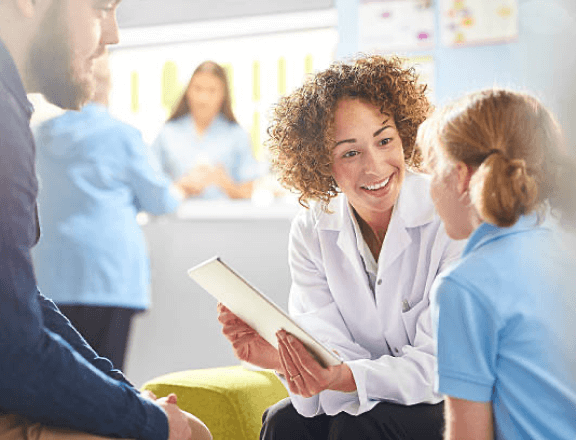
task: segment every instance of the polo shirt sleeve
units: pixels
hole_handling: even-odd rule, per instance
[[[154,164],[159,167],[162,172],[167,175],[170,180],[175,181],[182,177],[181,171],[174,159],[172,150],[178,146],[173,143],[175,138],[174,131],[177,129],[172,121],[168,121],[162,128],[155,139],[150,146],[148,155],[152,157]]]
[[[125,141],[126,148],[128,152],[128,174],[127,178],[130,186],[135,194],[136,204],[139,209],[158,215],[168,213],[175,211],[178,206],[180,201],[170,189],[171,183],[169,179],[164,173],[157,159],[143,141],[140,133],[131,127],[125,127],[126,132]]]
[[[255,158],[253,154],[252,142],[250,136],[242,128],[238,126],[233,135],[237,138],[235,152],[235,169],[233,170],[234,178],[239,182],[247,182],[255,180],[264,174],[264,164],[259,163]]]
[[[437,377],[436,386],[439,393],[462,399],[481,402],[486,402],[491,400],[496,374],[496,359],[498,348],[499,316],[489,301],[471,287],[450,278],[439,278],[433,289],[433,315],[435,323],[437,351]]]

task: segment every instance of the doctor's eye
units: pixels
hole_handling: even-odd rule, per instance
[[[359,152],[355,150],[350,150],[343,154],[342,158],[350,158],[355,156],[359,154]]]

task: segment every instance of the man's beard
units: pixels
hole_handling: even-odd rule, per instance
[[[49,102],[65,109],[79,109],[92,95],[94,86],[91,80],[80,78],[74,71],[73,67],[72,50],[69,43],[70,39],[67,22],[65,18],[64,1],[54,0],[42,23],[32,44],[27,66],[28,76],[34,84],[34,89],[43,95]]]

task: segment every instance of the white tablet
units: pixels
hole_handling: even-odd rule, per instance
[[[277,348],[277,341],[276,332],[282,329],[298,338],[316,358],[320,364],[324,366],[342,364],[342,359],[305,331],[274,303],[233,270],[218,257],[214,257],[188,270],[189,276],[236,315],[259,333],[264,339]]]

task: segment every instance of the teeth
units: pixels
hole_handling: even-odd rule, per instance
[[[387,185],[390,179],[390,175],[387,179],[380,183],[375,185],[363,185],[362,187],[364,188],[372,191],[380,189]]]

